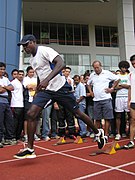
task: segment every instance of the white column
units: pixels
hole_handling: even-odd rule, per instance
[[[19,65],[19,69],[23,70],[24,68],[23,69],[24,62],[23,61],[24,57],[24,53],[22,53],[23,48],[24,47],[20,46],[20,52]],[[20,36],[21,38],[21,40],[24,34],[24,22],[23,15],[23,11],[22,9],[21,23],[21,36]],[[22,8],[23,10],[23,5]]]
[[[117,10],[118,16],[118,24],[119,40],[120,58],[120,60],[125,60],[129,61],[130,56],[134,54],[135,54],[135,44],[134,27],[134,23],[133,6],[133,0],[120,0],[116,1],[118,2]]]

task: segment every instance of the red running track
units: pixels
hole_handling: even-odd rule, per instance
[[[3,180],[63,180],[72,180],[70,179],[79,180],[83,179],[98,180],[107,180],[105,179],[114,180],[135,180],[135,148],[130,150],[119,150],[116,154],[110,155],[103,154],[96,156],[88,156],[93,150],[97,150],[97,144],[87,137],[87,142],[82,144],[68,144],[56,146],[52,145],[58,141],[56,140],[52,140],[49,142],[42,142],[44,141],[35,142],[35,150],[38,158],[32,159],[28,159],[20,160],[13,158],[13,155],[18,152],[20,148],[24,148],[20,142],[18,145],[10,146],[6,146],[0,149],[0,178]],[[124,139],[117,142],[121,145],[128,143],[128,139]],[[110,141],[108,144],[112,142]]]

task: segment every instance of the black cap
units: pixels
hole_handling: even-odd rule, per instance
[[[31,34],[26,34],[28,35],[24,35],[21,41],[17,44],[18,46],[27,44],[28,42],[32,41],[36,41],[36,40],[35,36]]]

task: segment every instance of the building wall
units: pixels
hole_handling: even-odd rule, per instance
[[[19,47],[17,47],[17,42],[19,41],[20,37],[21,20],[22,8],[21,10],[22,4],[22,0],[0,0],[0,61],[6,63],[7,67],[7,72],[10,73],[13,68],[18,68],[19,66]]]

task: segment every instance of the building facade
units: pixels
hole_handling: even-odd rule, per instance
[[[43,0],[13,0],[16,5],[16,9],[15,9],[17,17],[12,19],[14,25],[16,21],[16,28],[18,28],[13,31],[16,32],[14,40],[14,45],[5,44],[5,47],[11,50],[5,52],[6,56],[5,57],[0,54],[0,58],[6,60],[7,65],[11,67],[11,62],[13,62],[14,66],[18,66],[19,62],[19,68],[24,69],[29,65],[29,56],[27,55],[21,49],[19,54],[19,49],[16,45],[19,40],[24,34],[31,33],[35,35],[37,39],[37,44],[42,45],[49,46],[57,50],[63,58],[66,64],[72,68],[72,75],[77,74],[81,75],[87,70],[92,70],[91,63],[96,59],[101,61],[104,69],[113,70],[118,70],[118,62],[121,60],[129,60],[129,58],[134,52],[135,47],[134,28],[134,0],[109,0],[105,1],[101,0],[77,0],[72,0],[68,1],[64,0],[49,0],[51,1]],[[0,31],[0,36],[5,37],[1,33],[3,30],[1,24]],[[0,0],[0,2],[5,2],[10,3],[10,0]],[[5,12],[6,16],[9,16],[9,20],[11,18],[9,13]],[[3,48],[1,41],[0,43],[0,48]],[[13,41],[12,36],[8,40]],[[10,10],[13,10],[11,5]],[[10,61],[14,58],[15,61]],[[6,30],[6,24],[5,26],[5,32]],[[5,41],[3,37],[3,43]]]

